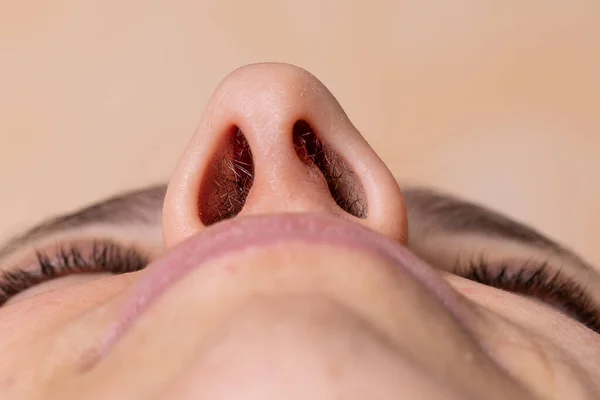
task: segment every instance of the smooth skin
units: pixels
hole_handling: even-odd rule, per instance
[[[103,236],[144,249],[153,261],[142,271],[119,275],[97,274],[65,276],[39,285],[14,297],[0,309],[0,392],[3,399],[478,399],[592,399],[600,397],[600,336],[550,304],[469,281],[448,272],[458,251],[482,252],[495,260],[543,258],[581,278],[584,274],[573,258],[490,236],[428,234],[423,217],[413,213],[395,179],[357,131],[331,93],[314,76],[295,66],[280,64],[256,64],[232,72],[216,90],[171,179],[162,210],[142,224],[92,227],[38,237],[0,257],[1,271],[31,262],[35,251],[62,241],[86,241]],[[233,219],[206,227],[197,208],[203,185],[218,149],[233,124],[242,130],[252,151],[256,177],[241,212]],[[306,120],[358,176],[369,211],[365,219],[351,215],[336,205],[321,174],[298,158],[291,139],[292,126],[300,119]],[[394,248],[400,260],[379,252],[315,238],[322,219],[341,232],[362,232],[375,243]],[[217,251],[208,259],[198,256],[204,242],[235,231],[250,244]],[[290,232],[302,225],[307,237],[268,239],[269,232],[249,220],[280,226],[287,217]],[[167,284],[160,293],[153,289],[179,270],[188,271]],[[595,271],[585,276],[590,286],[600,285]]]

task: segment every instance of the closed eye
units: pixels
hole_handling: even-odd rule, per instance
[[[46,282],[75,274],[97,273],[123,274],[143,270],[149,263],[149,258],[136,248],[122,246],[112,241],[93,241],[89,243],[65,244],[57,245],[53,251],[37,252],[36,262],[32,267],[7,269],[0,274],[0,305],[4,304],[13,297],[31,288]]]
[[[516,294],[527,296],[541,301],[584,325],[600,335],[600,312],[591,295],[586,288],[559,270],[553,270],[546,262],[524,261],[517,261],[509,260],[491,263],[483,256],[469,259],[466,263],[457,262],[453,270],[454,274],[478,283]]]

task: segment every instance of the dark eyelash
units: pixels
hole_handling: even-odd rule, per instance
[[[116,274],[122,274],[143,269],[149,262],[148,258],[136,249],[122,246],[109,241],[95,241],[88,252],[74,244],[66,245],[59,245],[53,253],[36,251],[37,261],[36,269],[15,269],[4,271],[0,274],[0,306],[7,302],[10,298],[27,289],[39,284],[59,277],[77,273],[91,273],[106,272]]]
[[[545,262],[534,263],[530,262],[524,262],[516,267],[507,261],[499,264],[490,265],[483,256],[470,260],[465,266],[455,265],[455,274],[473,281],[502,290],[535,298],[559,310],[600,335],[600,312],[591,297],[581,284],[574,281],[559,271],[551,271]]]

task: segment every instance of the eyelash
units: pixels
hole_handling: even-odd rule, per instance
[[[95,273],[106,272],[114,274],[121,274],[142,270],[149,262],[148,258],[141,253],[137,249],[124,247],[108,241],[95,241],[92,245],[91,251],[85,255],[81,248],[75,245],[59,245],[54,253],[37,251],[37,265],[34,270],[28,269],[17,269],[1,272],[0,277],[0,306],[19,293],[41,283],[60,277],[78,273]]]
[[[532,266],[528,261],[515,268],[507,262],[492,266],[484,257],[470,259],[466,264],[455,263],[454,274],[478,283],[513,293],[533,297],[561,310],[590,329],[600,334],[600,313],[590,297],[581,285],[557,271],[549,271],[545,261]],[[0,277],[0,306],[19,293],[41,283],[63,276],[79,273],[91,273],[106,272],[114,274],[121,274],[143,270],[149,262],[148,258],[136,249],[124,247],[108,241],[97,241],[92,244],[92,251],[84,256],[83,251],[75,245],[58,246],[54,254],[37,251],[37,265],[36,270],[19,269],[1,272]]]
[[[465,267],[457,263],[454,274],[485,285],[513,293],[535,298],[563,312],[600,335],[600,312],[582,285],[569,278],[559,271],[550,271],[545,261],[534,264],[530,262],[525,262],[516,268],[506,261],[492,267],[484,257],[469,260]]]

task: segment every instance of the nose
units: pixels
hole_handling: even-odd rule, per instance
[[[327,213],[358,222],[399,242],[407,241],[407,225],[405,208],[400,189],[394,177],[349,120],[337,100],[319,80],[301,68],[285,64],[255,64],[238,69],[223,80],[209,101],[199,125],[172,175],[165,199],[163,211],[163,232],[166,246],[170,247],[210,225],[240,215],[300,212]]]

